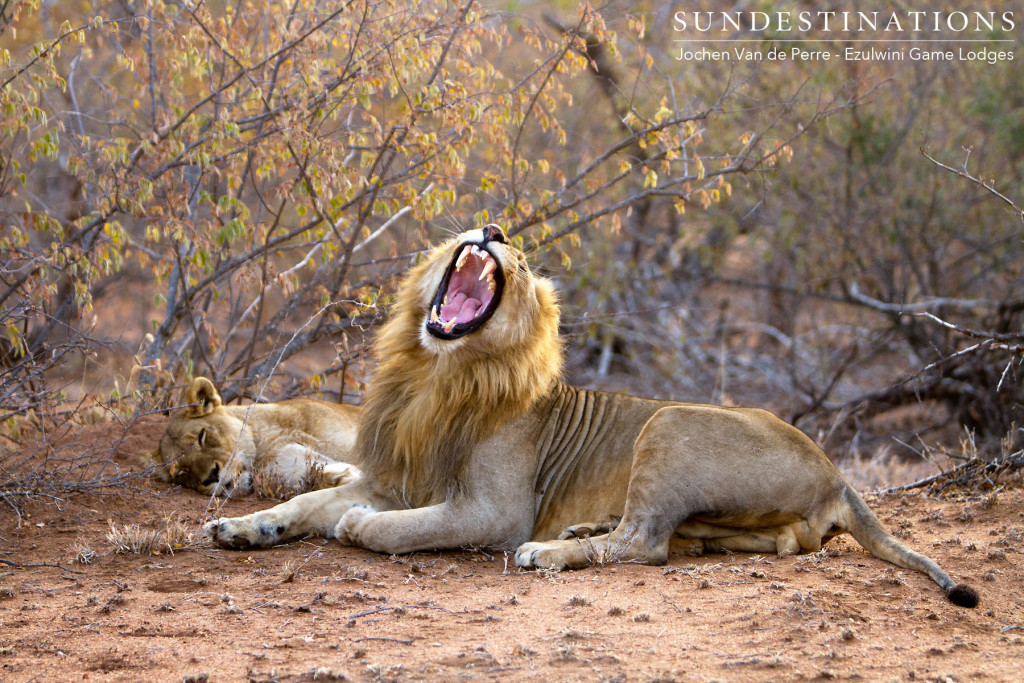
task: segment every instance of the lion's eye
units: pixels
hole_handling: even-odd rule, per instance
[[[197,443],[201,448],[204,444],[206,437],[206,429],[204,428],[200,430],[197,436]]]
[[[207,478],[203,482],[203,486],[210,486],[216,484],[219,480],[220,467],[219,463],[216,463]]]

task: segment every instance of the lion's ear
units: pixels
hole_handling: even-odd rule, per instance
[[[186,417],[200,417],[211,414],[217,407],[222,405],[221,397],[211,381],[204,377],[195,377],[185,392],[184,402],[186,406],[185,411]]]

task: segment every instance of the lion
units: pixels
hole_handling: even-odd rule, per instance
[[[377,552],[394,554],[472,546],[514,550],[518,567],[557,570],[615,561],[665,564],[674,538],[696,552],[721,551],[788,554],[817,551],[834,536],[847,531],[869,552],[898,566],[926,573],[956,605],[974,607],[980,598],[973,588],[954,582],[933,560],[907,548],[887,532],[877,517],[808,436],[765,410],[653,400],[572,387],[560,381],[564,345],[559,337],[559,308],[552,282],[531,272],[525,257],[496,225],[469,231],[436,247],[404,278],[390,316],[373,343],[379,363],[365,394],[356,447],[363,478],[340,487],[307,493],[263,512],[206,523],[206,534],[225,548],[269,547],[289,538],[317,533]]]
[[[320,486],[336,486],[355,479],[360,472],[352,462],[360,407],[310,399],[297,399],[244,406],[225,406],[213,383],[205,377],[195,377],[185,390],[182,400],[184,407],[172,414],[158,448],[145,456],[156,468],[158,477],[209,495],[238,496],[253,492],[253,473],[264,472],[288,488],[295,489],[309,483],[310,473]]]

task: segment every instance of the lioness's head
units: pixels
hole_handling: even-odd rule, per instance
[[[172,414],[158,448],[148,456],[157,466],[157,473],[163,480],[194,489],[202,493],[243,494],[252,489],[251,476],[246,470],[248,454],[252,449],[236,443],[240,436],[249,438],[242,421],[228,414],[213,383],[204,376],[192,379],[182,398],[183,407]]]

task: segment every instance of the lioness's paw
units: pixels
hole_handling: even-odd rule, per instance
[[[552,543],[530,542],[520,545],[516,552],[515,559],[516,565],[523,568],[530,568],[560,570],[567,567],[564,552]]]
[[[367,505],[354,505],[341,518],[335,528],[335,536],[341,544],[345,545],[365,547],[361,533],[365,528],[365,521],[379,513]]]
[[[286,526],[266,516],[257,513],[246,517],[236,518],[221,518],[207,523],[204,527],[205,534],[216,544],[228,549],[244,549],[256,547],[269,547],[275,545],[281,541],[286,531]]]

